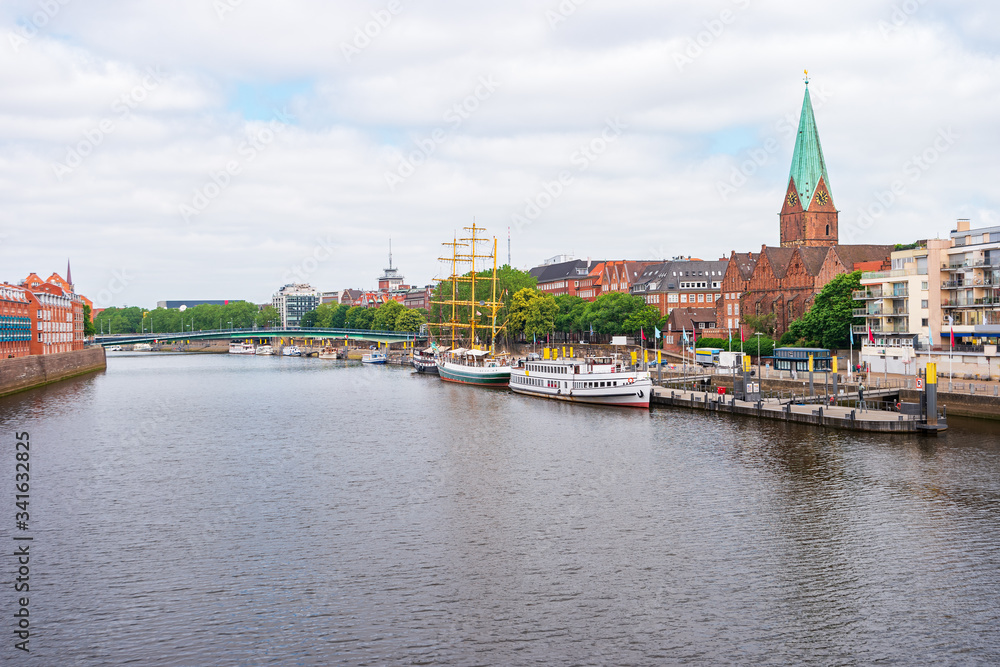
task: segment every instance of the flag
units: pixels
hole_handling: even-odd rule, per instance
[[[697,338],[696,330],[695,329],[693,325],[692,332],[692,345],[696,344]]]
[[[954,344],[954,335],[953,322],[953,318],[950,314],[948,317],[950,330],[950,345],[953,350]]]
[[[686,332],[686,328],[682,327],[682,341],[685,343],[689,342],[688,341],[688,337]]]
[[[641,340],[643,341],[647,340],[646,339],[644,332],[644,330],[641,326],[640,332],[641,330]]]
[[[853,348],[853,346],[855,341],[853,331],[853,324],[849,325],[850,337],[850,343]]]
[[[661,337],[661,331],[657,328],[654,325],[654,334],[656,339],[662,338]]]
[[[727,331],[729,331],[729,350],[732,351],[732,332],[731,328]]]
[[[869,321],[867,324],[867,330],[869,342],[870,344],[874,345],[875,342],[873,334],[870,323]]]
[[[594,334],[593,326],[591,322],[590,324],[590,336],[592,337]]]

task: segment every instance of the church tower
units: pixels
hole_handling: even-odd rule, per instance
[[[829,180],[809,94],[807,74],[805,92],[786,194],[779,217],[780,221],[780,239],[782,247],[807,246],[834,246],[838,244],[838,212],[834,205],[829,186]]]

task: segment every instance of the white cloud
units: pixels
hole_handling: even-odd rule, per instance
[[[474,217],[502,238],[514,215],[562,170],[574,170],[573,153],[599,134],[607,119],[617,117],[629,127],[528,226],[513,232],[513,263],[524,268],[563,251],[584,257],[637,258],[682,254],[712,258],[777,242],[777,217],[793,143],[786,118],[795,125],[802,98],[801,70],[810,68],[819,128],[843,227],[896,179],[907,178],[906,162],[930,147],[942,129],[958,135],[860,241],[892,243],[945,233],[959,215],[993,224],[1000,210],[996,189],[1000,83],[996,43],[981,27],[997,17],[994,4],[981,2],[946,8],[928,2],[900,15],[901,2],[847,2],[824,6],[761,0],[700,3],[589,0],[552,27],[546,14],[561,3],[406,2],[349,63],[340,49],[389,2],[368,2],[345,9],[325,2],[245,0],[220,19],[210,2],[133,3],[93,0],[68,3],[18,49],[0,43],[0,235],[0,279],[17,280],[30,271],[48,274],[71,256],[80,289],[96,293],[123,267],[133,275],[119,302],[149,305],[163,298],[268,298],[289,270],[311,254],[319,238],[336,238],[337,252],[309,275],[321,289],[374,285],[393,237],[394,261],[411,282],[423,285],[438,273],[439,244]],[[239,85],[272,86],[306,81],[292,97],[275,101],[297,118],[250,158],[240,147],[267,123],[246,120],[232,106]],[[240,169],[203,211],[185,222],[178,210],[233,160]],[[384,177],[439,127],[446,135],[394,192]],[[716,187],[770,139],[778,146],[725,201]],[[0,8],[0,35],[29,23],[39,3],[17,0]],[[500,84],[455,126],[446,114],[474,92],[482,76]],[[79,165],[60,180],[52,167],[87,140],[94,144]],[[123,114],[120,102],[140,85],[151,67],[162,79]],[[692,61],[679,68],[675,57],[693,43],[701,45]],[[92,137],[106,119],[114,124],[98,143]]]

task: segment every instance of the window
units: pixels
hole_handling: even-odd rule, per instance
[[[921,308],[925,308],[924,309],[928,308],[928,301],[927,299],[923,299],[922,301],[921,299]]]
[[[732,303],[728,303],[727,306],[727,315],[731,316],[733,313]]]
[[[704,303],[704,299],[705,295],[703,294],[698,294],[698,302],[700,303]]]
[[[679,299],[679,295],[675,293],[670,293],[672,294],[668,294],[668,303],[677,303]]]
[[[728,318],[727,321],[727,328],[732,329],[733,327],[733,320],[730,318]]]
[[[734,313],[733,311],[734,316],[739,316],[740,312],[739,313],[740,308],[739,303],[735,303],[734,306]]]
[[[682,303],[686,303],[687,301],[687,294],[682,294],[681,297],[681,301]]]
[[[928,290],[928,281],[922,281],[921,284],[921,290]]]
[[[921,322],[921,326],[923,327],[927,327],[928,325],[928,318],[922,318]]]
[[[825,234],[828,235],[830,234],[830,226],[828,225],[826,225],[826,230]]]

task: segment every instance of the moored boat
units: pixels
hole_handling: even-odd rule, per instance
[[[362,358],[362,363],[371,364],[385,364],[387,361],[387,356],[385,352],[377,351],[372,351],[372,352],[364,354]]]
[[[412,364],[418,373],[438,374],[438,369],[436,357],[436,353],[441,354],[448,351],[448,347],[436,349],[432,346],[423,350],[415,352],[412,358]]]
[[[230,342],[229,351],[230,354],[247,354],[251,355],[255,354],[256,348],[252,343],[248,343],[236,341]]]
[[[653,384],[647,371],[630,370],[618,357],[588,357],[583,359],[565,358],[561,359],[524,361],[511,371],[510,388],[516,393],[577,403],[648,409]]]
[[[318,356],[322,359],[339,359],[343,358],[342,352],[336,348],[329,345],[322,348]]]
[[[261,356],[273,355],[274,354],[272,346],[266,344],[264,345],[260,345],[256,347],[255,352],[256,355]]]
[[[152,351],[152,346],[148,343],[137,343],[133,345],[133,351]]]
[[[290,345],[282,347],[282,355],[285,356],[298,357],[303,355],[299,347],[295,345]]]
[[[442,380],[453,382],[483,386],[504,388],[508,386],[511,376],[511,369],[510,360],[503,357],[495,357],[487,351],[458,348],[438,357],[436,361],[438,372]]]

